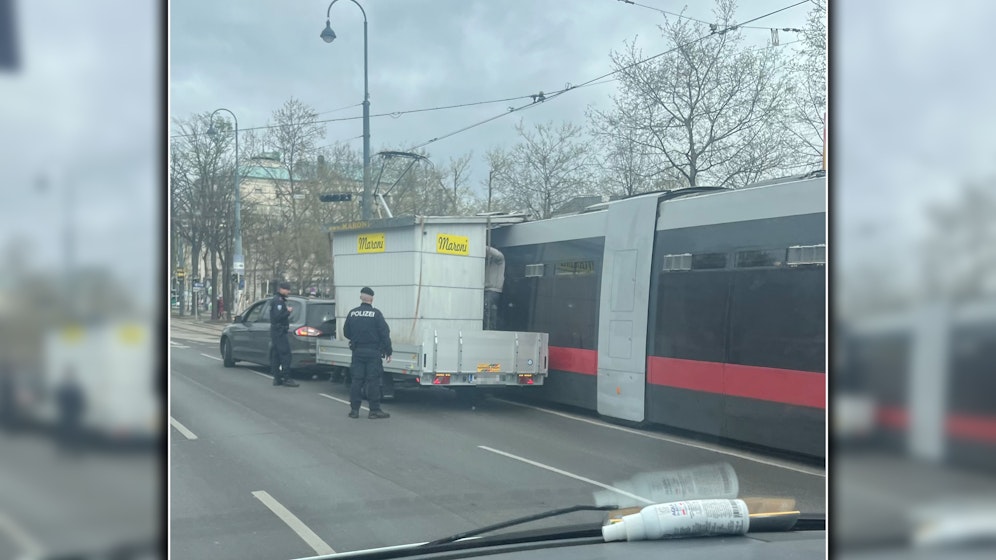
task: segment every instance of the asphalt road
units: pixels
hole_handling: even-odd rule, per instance
[[[160,481],[162,460],[156,452],[111,452],[87,450],[71,455],[58,450],[50,437],[32,433],[12,434],[0,431],[0,558],[40,558],[52,555],[105,553],[124,545],[147,545],[155,552],[160,548],[161,511],[163,507]]]
[[[299,388],[273,387],[264,368],[245,365],[224,369],[218,351],[217,336],[211,328],[174,321],[171,344],[170,515],[172,556],[176,558],[288,558],[426,541],[515,517],[571,505],[592,503],[592,494],[638,473],[726,461],[739,473],[741,496],[794,497],[801,511],[824,512],[826,477],[821,468],[739,450],[685,440],[663,433],[623,428],[602,422],[596,417],[491,399],[472,409],[443,388],[401,392],[383,407],[393,415],[388,420],[349,419],[346,387],[323,380],[302,380]],[[551,525],[600,520],[599,513],[580,513],[550,521]]]

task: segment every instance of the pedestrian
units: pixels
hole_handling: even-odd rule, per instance
[[[372,306],[374,291],[368,287],[363,287],[360,292],[361,305],[348,313],[343,328],[343,334],[349,341],[352,356],[351,361],[350,418],[358,418],[364,390],[370,407],[368,418],[375,419],[389,418],[390,414],[382,410],[380,405],[383,370],[382,360],[392,361],[392,347],[390,337],[390,331],[381,311]]]
[[[63,379],[56,392],[59,413],[58,432],[58,438],[63,450],[73,452],[78,451],[82,441],[82,418],[86,407],[85,396],[74,369],[70,367],[66,371]]]
[[[15,423],[18,415],[16,394],[18,389],[13,368],[10,363],[4,361],[0,363],[0,424],[5,428],[11,428],[15,427]]]
[[[271,340],[270,361],[270,368],[274,386],[284,385],[290,387],[296,387],[300,385],[291,378],[291,352],[289,340],[289,327],[290,317],[293,307],[287,304],[287,300],[290,290],[290,285],[286,282],[280,282],[277,288],[277,292],[270,301],[270,336]]]
[[[499,326],[499,316],[500,302],[503,288],[505,272],[505,259],[503,254],[489,245],[486,249],[484,298],[484,330],[497,330]]]

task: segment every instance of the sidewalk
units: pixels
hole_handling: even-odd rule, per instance
[[[224,320],[212,320],[203,316],[197,318],[191,315],[187,314],[181,317],[176,310],[171,312],[170,319],[171,325],[190,327],[199,327],[212,330],[220,333],[229,322]]]

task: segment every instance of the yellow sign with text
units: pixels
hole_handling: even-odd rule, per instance
[[[469,255],[469,237],[458,236],[447,234],[437,234],[436,249],[438,253],[467,256]]]
[[[501,365],[497,363],[477,363],[477,372],[480,373],[490,372],[491,373],[496,373],[501,372]]]
[[[358,253],[380,253],[385,252],[385,233],[369,233],[367,234],[361,234],[358,236],[357,247]]]

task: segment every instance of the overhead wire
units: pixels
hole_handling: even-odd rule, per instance
[[[398,111],[374,114],[370,118],[389,116],[395,118],[408,114],[498,103],[528,99],[532,102],[516,107],[510,107],[504,112],[419,144],[410,149],[417,149],[488,123],[506,115],[521,111],[559,96],[568,91],[615,81],[605,79],[636,66],[669,54],[715,35],[720,35],[747,26],[746,24],[755,22],[775,14],[809,2],[811,0],[803,0],[740,23],[720,29],[714,24],[698,20],[711,26],[711,32],[668,50],[622,67],[576,85],[571,84],[545,95],[542,91],[537,94],[432,107],[402,111]],[[318,120],[308,124],[323,124],[359,120],[363,116],[353,116]],[[282,125],[265,125],[238,129],[242,131],[265,130],[279,127]],[[172,134],[170,138],[194,136],[198,133]],[[351,105],[342,108],[324,112],[325,114],[354,107],[358,105]],[[626,3],[637,4],[626,0],[619,0]]]
[[[796,3],[753,18],[741,24],[735,24],[722,29],[714,27],[710,33],[641,60],[629,64],[576,85],[569,84],[564,88],[548,94],[541,92],[534,97],[532,102],[518,107],[510,107],[504,112],[418,144],[412,147],[410,151],[415,150],[491,122],[509,114],[518,112],[560,96],[569,91],[594,85],[600,81],[636,66],[667,55],[715,35],[721,35],[741,27],[745,24],[754,22],[780,12],[809,2],[809,0],[802,0]]]
[[[685,19],[712,26],[716,25],[714,22],[710,22],[700,19],[678,13],[673,12],[652,6],[650,6],[636,2],[632,0],[617,0],[621,2],[641,7],[680,18]],[[802,32],[802,29],[794,28],[783,28],[756,26],[740,25],[739,27],[754,29],[759,29],[766,30],[777,29],[783,31]]]
[[[390,117],[397,118],[407,114],[444,110],[489,104],[501,103],[525,99],[530,99],[529,95],[511,97],[447,105],[372,114],[370,118]],[[356,116],[315,120],[308,124],[323,124],[363,119],[362,115]],[[280,128],[282,125],[266,125],[253,127],[240,127],[239,132]],[[326,114],[363,105],[361,103],[323,112],[317,114]],[[171,138],[195,136],[197,133],[171,134]]]

